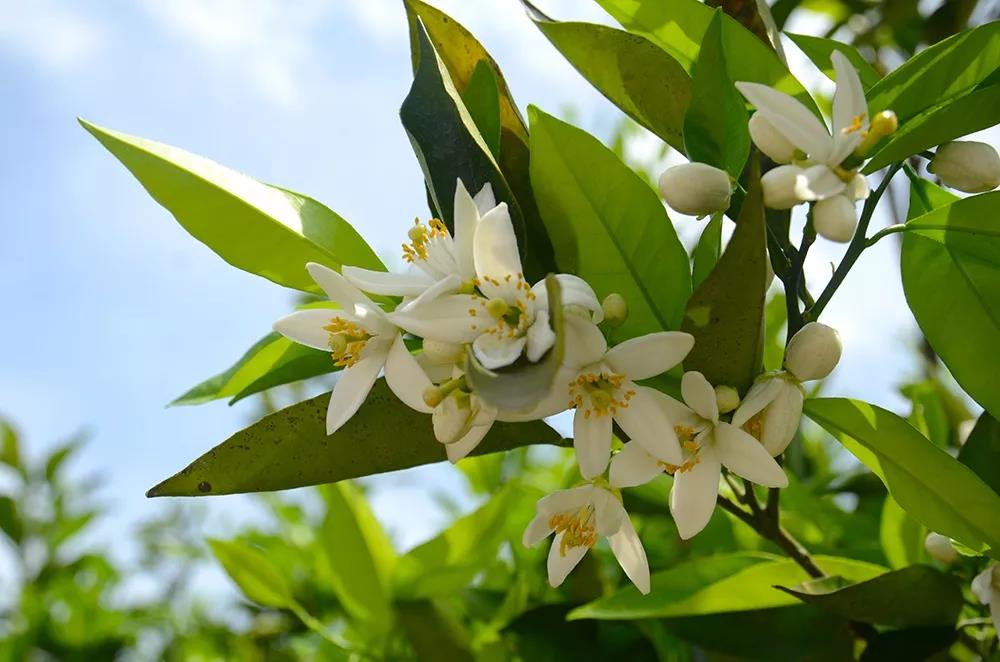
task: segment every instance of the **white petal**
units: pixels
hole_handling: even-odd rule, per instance
[[[435,437],[440,443],[447,444],[456,443],[470,430],[474,416],[471,408],[460,406],[456,397],[447,396],[433,409],[432,422]]]
[[[506,203],[502,203],[483,216],[475,233],[474,248],[475,267],[480,280],[480,289],[489,297],[499,297],[512,302],[517,295],[515,279],[522,270],[517,241]],[[501,285],[494,285],[489,279],[497,280]]]
[[[664,373],[677,365],[687,356],[694,344],[694,338],[690,334],[682,332],[657,332],[629,339],[617,345],[608,351],[605,361],[615,372],[632,380],[643,380]]]
[[[312,278],[323,290],[331,301],[335,302],[346,311],[353,311],[356,306],[375,307],[368,297],[339,273],[321,264],[310,262],[306,266],[308,272]]]
[[[765,379],[754,384],[747,393],[732,417],[732,424],[737,427],[741,427],[748,421],[772,402],[780,394],[782,379],[773,377]]]
[[[519,358],[527,342],[526,337],[519,337],[511,338],[505,335],[501,336],[491,333],[484,333],[475,338],[473,345],[473,350],[476,357],[485,368],[493,370],[510,365]]]
[[[480,217],[484,215],[497,206],[494,192],[490,183],[486,183],[474,197],[474,202],[479,212]]]
[[[772,169],[763,175],[761,182],[765,205],[772,209],[790,209],[803,202],[795,193],[796,182],[804,169],[795,165],[783,165]]]
[[[336,317],[345,317],[338,310],[318,308],[297,311],[278,320],[272,325],[275,331],[295,342],[319,350],[330,351],[329,341],[331,333],[323,328],[330,324]]]
[[[607,350],[607,342],[601,330],[588,318],[578,315],[567,313],[564,320],[565,349],[563,363],[569,368],[581,368],[599,361],[605,354]]]
[[[682,376],[681,387],[682,397],[688,406],[703,418],[714,423],[718,421],[719,413],[714,389],[702,373],[695,371],[689,371]]]
[[[736,82],[737,88],[778,131],[815,161],[826,162],[832,148],[832,139],[828,130],[813,113],[793,97],[761,84],[746,82]]]
[[[537,513],[526,528],[522,537],[522,542],[525,547],[531,547],[551,534],[552,530],[549,524],[551,516],[543,513]]]
[[[664,467],[638,443],[628,442],[611,460],[609,478],[612,486],[619,488],[639,486],[649,482],[664,472]]]
[[[835,134],[855,126],[855,119],[861,117],[861,122],[855,133],[862,135],[867,130],[869,125],[867,104],[862,84],[854,67],[842,52],[835,50],[831,56],[835,71],[837,84],[833,102],[833,125]]]
[[[556,491],[541,498],[536,504],[537,512],[549,516],[556,514],[576,511],[583,506],[592,502],[593,494],[596,488],[589,483],[575,488]]]
[[[476,448],[492,427],[492,422],[485,425],[478,425],[474,426],[460,439],[454,443],[446,444],[446,453],[450,462],[455,463],[464,458]]]
[[[780,455],[792,441],[801,421],[804,395],[797,386],[784,382],[779,394],[771,404],[766,409],[762,420],[761,433],[761,442],[770,455],[775,456]]]
[[[546,352],[555,344],[556,336],[550,325],[549,320],[548,312],[544,310],[540,310],[536,314],[535,320],[528,329],[526,335],[527,344],[526,347],[526,355],[529,361],[535,362],[539,361]]]
[[[995,591],[989,603],[991,615],[991,617],[995,631],[1000,633],[1000,591]]]
[[[366,292],[379,295],[394,296],[416,296],[422,293],[429,287],[434,284],[434,280],[423,271],[413,270],[407,273],[401,274],[371,270],[345,265],[342,269],[343,276],[352,284]]]
[[[415,358],[406,347],[401,335],[397,335],[388,354],[385,365],[385,379],[387,384],[397,397],[405,404],[415,410],[424,413],[431,413],[432,408],[425,403],[423,396],[424,391],[433,385]]]
[[[475,234],[480,218],[480,211],[475,201],[470,195],[461,179],[457,179],[454,201],[454,242],[456,262],[463,280],[475,278],[474,250],[473,245]]]
[[[623,388],[635,389],[635,394],[629,402],[629,406],[616,411],[614,418],[631,440],[638,443],[649,453],[661,461],[672,464],[681,464],[682,454],[678,440],[673,428],[675,424],[667,416],[666,412],[660,405],[659,392],[649,387],[639,386],[626,382]]]
[[[585,410],[577,409],[574,415],[574,446],[581,475],[588,480],[604,473],[609,460],[612,440],[612,419],[608,416],[593,416],[587,417]]]
[[[387,341],[376,339],[369,342],[363,350],[359,361],[341,372],[331,394],[326,419],[327,434],[332,435],[355,414],[365,400],[385,362],[390,345]]]
[[[436,300],[445,295],[454,293],[461,286],[461,281],[457,275],[452,274],[434,282],[416,297],[396,309],[402,312],[425,305]]]
[[[650,590],[650,581],[648,561],[642,544],[630,520],[627,516],[623,521],[621,527],[618,532],[608,537],[608,541],[612,551],[625,573],[642,594],[648,594]]]
[[[583,308],[591,313],[593,323],[599,323],[603,318],[603,308],[591,286],[583,279],[571,274],[556,274],[555,277],[560,286],[560,296],[563,307],[578,306]],[[535,284],[532,289],[536,297],[535,302],[539,308],[548,308],[548,294],[545,279]]]
[[[670,496],[670,510],[677,526],[680,537],[686,540],[697,534],[707,525],[714,511],[718,495],[718,488],[721,471],[720,462],[709,445],[701,449],[698,454],[699,462],[688,471],[675,473]]]
[[[481,328],[471,328],[485,326],[481,319],[470,315],[470,309],[475,309],[481,317],[485,314],[478,298],[471,295],[452,294],[443,296],[418,306],[411,305],[388,315],[390,321],[406,331],[422,338],[462,344],[471,342],[482,332]],[[484,324],[489,324],[492,320],[486,319]]]
[[[612,535],[620,529],[623,521],[627,518],[627,514],[620,500],[610,491],[602,487],[595,487],[592,499],[594,510],[595,527],[598,534],[605,537]]]
[[[867,179],[862,173],[857,173],[847,185],[845,192],[852,200],[857,201],[864,200],[869,197],[871,190]]]
[[[585,555],[589,548],[585,546],[569,547],[564,557],[560,551],[563,534],[559,533],[553,540],[548,557],[547,564],[548,579],[550,586],[557,587],[561,585],[569,574]]]
[[[711,423],[703,418],[684,404],[667,395],[656,390],[656,400],[658,405],[670,421],[673,427],[679,426],[689,428],[694,432],[700,432]]]
[[[727,423],[718,423],[714,432],[715,449],[722,464],[726,466],[729,470],[754,483],[768,487],[785,487],[789,484],[786,474],[758,440],[742,430]]]
[[[844,191],[846,185],[828,166],[821,164],[808,167],[797,175],[795,183],[795,193],[798,198],[805,201],[825,200]]]

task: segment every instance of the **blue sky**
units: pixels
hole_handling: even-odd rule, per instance
[[[394,264],[401,236],[415,215],[427,215],[421,175],[396,116],[410,79],[404,15],[397,0],[283,3],[279,0],[71,3],[0,0],[0,75],[5,103],[0,106],[0,225],[0,287],[6,324],[0,325],[0,412],[20,424],[32,453],[85,428],[93,436],[76,465],[82,471],[100,471],[104,479],[99,495],[113,510],[102,526],[117,539],[127,538],[134,522],[161,512],[167,503],[143,498],[143,491],[249,422],[254,403],[166,409],[164,405],[193,384],[226,367],[290,309],[293,292],[234,269],[186,234],[74,120],[78,115],[105,126],[174,144],[270,182],[315,196],[353,223],[381,255]],[[913,324],[902,298],[893,242],[886,240],[863,259],[825,315],[843,334],[847,349],[830,390],[898,407],[893,387],[912,367],[900,344],[914,341]],[[474,31],[500,63],[521,107],[531,102],[555,113],[570,105],[583,126],[605,135],[619,115],[545,43],[513,0],[441,1],[437,3]],[[403,545],[425,537],[441,520],[427,485],[459,485],[451,467],[439,466],[386,477],[376,482],[375,507]],[[211,499],[208,535],[248,516],[250,501],[242,496]],[[539,3],[556,17],[606,21],[595,5],[564,0]],[[822,283],[841,248],[820,242],[810,260],[809,280]],[[676,219],[684,236],[693,236],[692,221]],[[655,144],[646,139],[632,146],[641,153]],[[820,82],[816,72],[807,72],[803,79]]]

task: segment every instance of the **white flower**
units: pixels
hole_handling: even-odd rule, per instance
[[[981,603],[989,605],[994,626],[998,633],[1000,633],[1000,564],[994,561],[989,564],[986,569],[974,578],[971,588],[973,593]]]
[[[778,164],[789,164],[797,157],[801,159],[805,156],[800,150],[768,121],[763,113],[756,113],[749,119],[749,132],[752,140],[757,147],[774,162]]]
[[[728,173],[722,170],[703,163],[693,162],[672,167],[663,172],[659,180],[659,188],[662,196],[671,208],[680,213],[700,217],[727,210],[729,206],[732,189],[732,182]]]
[[[664,470],[674,475],[670,497],[670,508],[682,539],[689,539],[706,526],[715,508],[722,467],[752,482],[769,487],[786,487],[789,481],[781,468],[757,440],[735,425],[720,421],[715,391],[700,372],[686,372],[682,379],[682,394],[686,405],[660,393],[659,400],[684,448],[684,461],[678,464],[663,463],[631,441],[612,459],[610,477],[612,484],[622,487],[644,484]]]
[[[351,418],[365,400],[381,370],[385,367],[387,382],[391,388],[403,383],[408,372],[407,359],[412,359],[402,340],[397,327],[390,322],[383,311],[359,290],[338,273],[320,264],[308,263],[307,268],[312,278],[340,309],[316,308],[297,311],[275,322],[274,330],[298,343],[321,350],[330,351],[336,364],[343,367],[331,394],[326,421],[327,434],[332,434]]]
[[[833,103],[833,134],[809,109],[792,97],[760,83],[736,82],[738,89],[755,107],[766,123],[759,121],[753,137],[760,139],[759,148],[780,163],[796,162],[783,171],[783,179],[790,187],[780,196],[773,192],[765,200],[782,198],[782,205],[773,208],[786,208],[787,199],[792,195],[800,201],[824,200],[848,191],[854,195],[867,194],[867,185],[854,180],[865,178],[855,171],[843,169],[840,164],[860,146],[869,129],[867,104],[857,72],[842,53],[835,51],[832,56],[838,82]],[[795,159],[795,151],[789,159],[787,146],[778,144],[771,130],[789,142],[803,158]]]
[[[400,274],[374,271],[352,266],[343,266],[343,275],[360,289],[374,294],[396,296],[418,296],[436,283],[451,276],[457,277],[455,290],[461,284],[472,280],[475,276],[473,249],[474,236],[481,218],[497,206],[492,189],[487,183],[473,199],[466,189],[461,179],[457,179],[454,201],[454,220],[455,232],[454,239],[440,219],[432,219],[426,226],[418,220],[409,232],[410,244],[403,244],[403,259],[413,266],[408,273]]]
[[[838,195],[816,202],[813,207],[813,219],[814,227],[818,235],[828,240],[843,243],[849,242],[853,237],[857,224],[857,215],[854,201],[845,195]]]
[[[409,332],[426,339],[462,344],[472,343],[474,355],[485,368],[492,370],[510,365],[523,354],[532,362],[538,361],[553,345],[555,337],[549,322],[548,297],[544,281],[530,287],[524,280],[516,239],[506,204],[501,202],[480,220],[474,239],[475,285],[479,291],[474,294],[439,294],[433,287],[409,304],[388,316],[392,321]],[[601,306],[591,287],[577,276],[559,274],[563,306],[580,306],[593,313],[594,321],[600,321]]]
[[[616,558],[628,577],[643,594],[649,594],[650,586],[648,562],[642,545],[618,496],[606,488],[596,485],[589,484],[576,488],[556,492],[540,499],[537,505],[537,513],[524,532],[523,543],[527,548],[555,533],[548,557],[547,565],[549,584],[554,587],[559,586],[591,547],[595,545],[599,536],[606,537]]]
[[[785,354],[785,367],[800,381],[811,381],[825,378],[830,374],[839,362],[842,351],[842,343],[838,332],[831,327],[817,322],[809,322],[796,332],[788,344]]]
[[[684,332],[658,332],[630,339],[608,350],[602,333],[592,325],[594,331],[580,341],[583,358],[586,362],[569,384],[570,406],[575,407],[574,422],[574,445],[581,474],[588,480],[603,473],[610,458],[613,420],[626,434],[660,462],[681,463],[681,450],[672,423],[659,403],[657,390],[637,385],[635,381],[649,378],[666,372],[681,362],[693,347],[694,337]]]
[[[928,171],[938,176],[945,185],[969,193],[979,193],[992,190],[1000,186],[1000,156],[992,146],[981,142],[969,141],[954,141],[941,146],[937,150],[928,167]]]
[[[951,541],[951,539],[936,532],[929,532],[925,538],[924,545],[926,550],[931,557],[943,563],[948,564],[954,563],[958,559],[959,555]]]

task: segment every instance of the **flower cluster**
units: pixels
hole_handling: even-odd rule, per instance
[[[622,504],[620,489],[645,483],[665,472],[675,477],[669,505],[683,539],[703,530],[714,509],[723,468],[758,484],[773,487],[787,486],[787,477],[773,457],[784,450],[798,426],[802,405],[801,381],[826,376],[840,356],[837,332],[818,324],[806,325],[790,344],[786,371],[763,376],[741,403],[735,388],[711,385],[698,371],[682,375],[682,403],[640,382],[678,367],[693,347],[695,338],[684,332],[656,332],[609,346],[602,326],[619,325],[627,313],[627,302],[613,292],[601,303],[590,285],[577,276],[558,273],[564,329],[564,357],[548,394],[523,411],[498,407],[471,387],[465,371],[472,359],[491,371],[541,361],[556,342],[545,283],[526,283],[507,204],[496,202],[489,185],[472,197],[459,180],[454,199],[454,234],[438,219],[412,226],[401,255],[411,265],[407,273],[376,272],[345,265],[341,273],[317,264],[307,264],[310,275],[337,307],[303,309],[277,321],[274,329],[296,342],[328,352],[343,369],[330,397],[326,431],[332,435],[359,409],[380,373],[401,402],[431,416],[434,434],[453,463],[474,451],[496,421],[533,421],[572,409],[575,454],[584,485],[543,497],[523,539],[530,546],[554,532],[548,565],[550,583],[557,587],[600,537],[605,537],[627,575],[642,592],[649,592],[649,570],[643,547]],[[401,298],[390,313],[368,295]],[[616,426],[628,440],[612,458]],[[420,339],[422,350],[413,354],[404,341],[407,336]]]

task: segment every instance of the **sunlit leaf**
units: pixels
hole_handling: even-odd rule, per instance
[[[248,599],[261,605],[279,608],[288,608],[294,601],[290,586],[278,568],[274,566],[265,554],[246,543],[239,541],[209,540],[209,545],[213,553],[228,574]]]
[[[887,495],[882,510],[880,524],[880,540],[883,551],[892,568],[897,569],[928,560],[924,542],[928,532],[927,528],[915,520],[904,511],[892,497]]]
[[[718,262],[721,252],[721,239],[723,220],[722,214],[715,214],[705,226],[698,243],[692,254],[693,263],[692,274],[693,285],[696,288],[705,280],[715,267]]]
[[[474,70],[467,87],[461,94],[461,98],[494,158],[499,160],[500,152],[501,128],[501,109],[498,82],[496,74],[487,60],[481,60]]]
[[[864,88],[867,90],[877,83],[882,77],[868,62],[855,47],[833,39],[801,34],[786,33],[788,36],[825,75],[832,80],[836,80],[835,72],[832,62],[832,55],[835,50],[844,54],[856,70]]]

